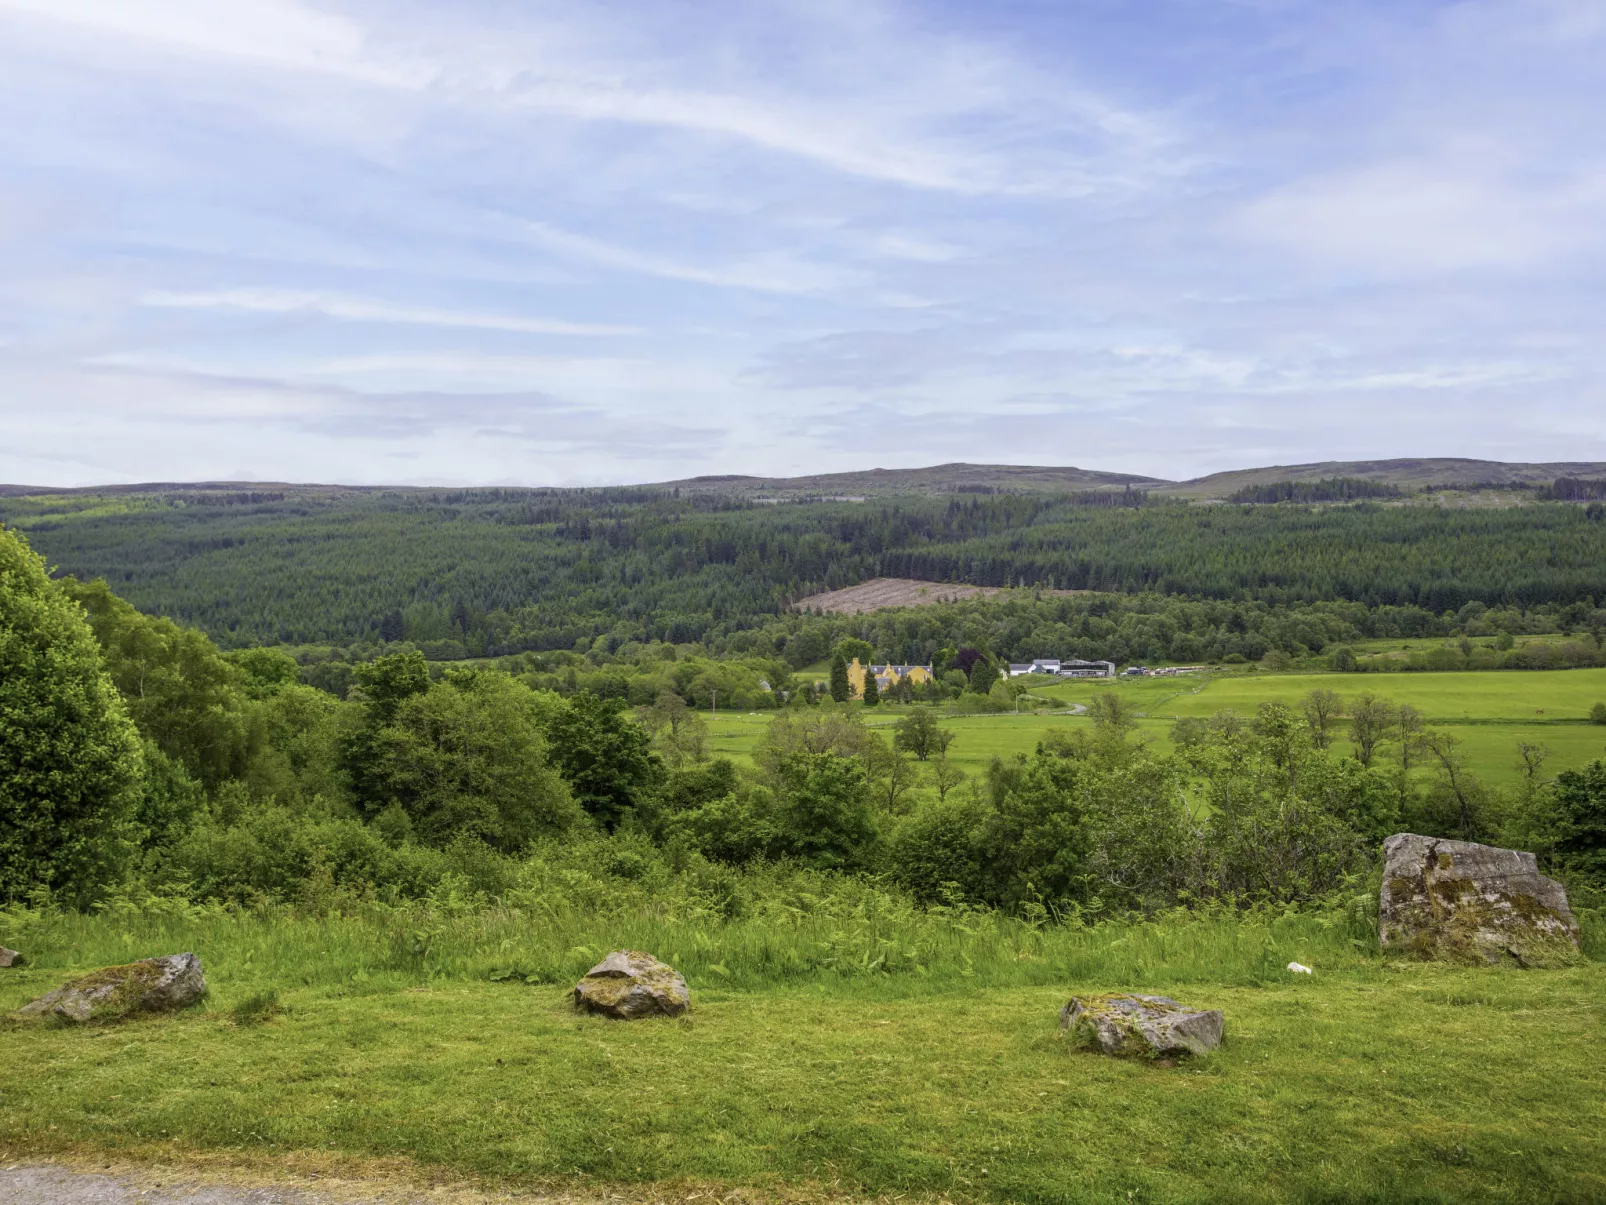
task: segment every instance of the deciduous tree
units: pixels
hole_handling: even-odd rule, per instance
[[[139,735],[105,667],[98,644],[80,608],[47,576],[44,563],[18,534],[0,528],[0,902],[15,902],[42,888],[71,903],[87,904],[97,891],[119,875],[136,839],[135,814],[141,794],[143,770]]]

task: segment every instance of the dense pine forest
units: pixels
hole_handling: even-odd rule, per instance
[[[59,572],[107,582],[141,609],[199,626],[226,648],[278,643],[339,645],[405,639],[448,656],[575,648],[598,640],[723,643],[737,633],[777,625],[795,599],[881,575],[1123,595],[1115,602],[1065,602],[1044,620],[1099,639],[1112,634],[1083,624],[1113,614],[1165,609],[1153,596],[1221,601],[1237,607],[1238,619],[1189,620],[1177,657],[1259,653],[1217,638],[1267,628],[1266,613],[1307,615],[1315,604],[1343,603],[1344,625],[1310,619],[1294,642],[1316,649],[1332,638],[1429,631],[1466,607],[1592,610],[1606,595],[1606,519],[1601,506],[1543,502],[1518,507],[1469,509],[1379,503],[1200,506],[1124,494],[913,496],[858,502],[821,501],[768,504],[748,498],[663,489],[354,491],[292,488],[61,495],[0,498],[0,520],[23,531]],[[1132,655],[1169,655],[1152,638],[1132,643]]]

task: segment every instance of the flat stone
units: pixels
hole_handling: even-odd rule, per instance
[[[199,959],[191,952],[105,968],[70,982],[20,1008],[18,1017],[51,1017],[74,1023],[114,1020],[141,1013],[173,1012],[197,1002],[207,990]]]
[[[1219,1010],[1195,1010],[1167,997],[1131,994],[1109,994],[1072,998],[1060,1013],[1061,1028],[1068,1031],[1073,1041],[1113,1056],[1140,1055],[1155,1057],[1205,1053],[1220,1046],[1225,1034],[1224,1014]]]
[[[1506,962],[1525,967],[1561,966],[1578,961],[1579,930],[1561,884],[1539,873],[1534,853],[1404,833],[1388,837],[1384,843],[1384,869],[1379,908],[1379,941],[1384,950],[1425,959],[1480,965]]]
[[[641,951],[614,951],[594,967],[575,985],[574,998],[577,1008],[621,1019],[635,1019],[655,1015],[675,1016],[685,1012],[690,1004],[689,990],[683,977],[671,967]]]
[[[0,946],[0,968],[8,968],[22,964],[24,960],[22,955],[16,951]]]

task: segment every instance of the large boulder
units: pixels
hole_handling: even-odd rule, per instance
[[[1205,1053],[1219,1046],[1224,1036],[1224,1016],[1220,1010],[1194,1010],[1168,997],[1128,994],[1108,994],[1099,996],[1073,997],[1061,1011],[1060,1024],[1077,1044],[1095,1047],[1107,1055],[1142,1055],[1157,1057]]]
[[[22,1017],[51,1017],[74,1023],[115,1020],[137,1014],[176,1011],[199,1001],[207,990],[199,959],[191,952],[106,968],[68,983],[22,1007],[17,1014]]]
[[[614,951],[595,966],[575,985],[574,998],[577,1008],[621,1019],[634,1019],[654,1015],[676,1016],[686,1011],[690,1002],[689,990],[683,977],[671,967],[648,954],[637,951]]]
[[[24,960],[22,955],[16,951],[0,946],[0,968],[8,968],[21,965]]]
[[[1539,873],[1532,853],[1402,832],[1384,841],[1384,871],[1380,897],[1379,938],[1383,949],[1422,958],[1474,964],[1513,963],[1523,967],[1563,966],[1578,959],[1578,927],[1561,884]]]

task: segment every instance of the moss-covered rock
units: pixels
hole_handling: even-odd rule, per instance
[[[1508,963],[1526,968],[1568,965],[1578,960],[1578,928],[1561,884],[1539,873],[1533,853],[1404,833],[1389,837],[1384,844],[1384,875],[1380,898],[1379,939],[1384,950],[1419,958],[1476,965]]]
[[[1128,994],[1109,994],[1072,998],[1060,1012],[1061,1025],[1076,1044],[1096,1048],[1108,1055],[1142,1055],[1155,1057],[1205,1053],[1219,1046],[1224,1037],[1224,1014],[1219,1010],[1194,1010],[1168,997]]]
[[[52,1018],[75,1023],[119,1020],[135,1014],[177,1011],[200,1000],[207,990],[200,962],[192,952],[105,968],[70,982],[22,1007],[17,1015],[23,1018]]]
[[[577,1008],[621,1019],[634,1019],[654,1015],[676,1016],[686,1011],[690,1001],[689,990],[683,977],[671,967],[648,954],[637,951],[615,951],[590,970],[573,989]]]

